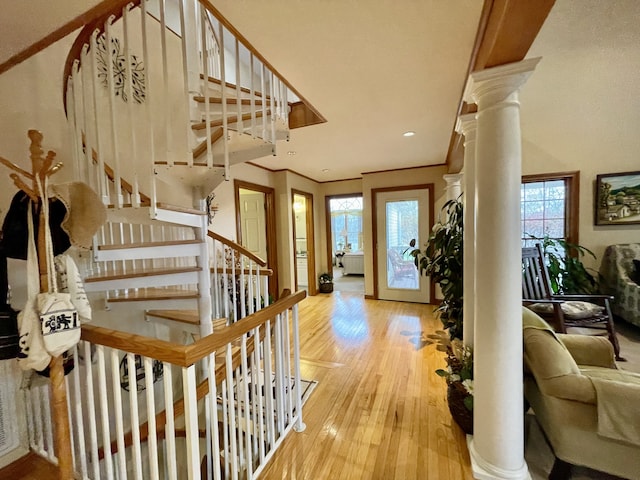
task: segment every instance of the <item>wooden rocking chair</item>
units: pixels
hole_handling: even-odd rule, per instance
[[[540,243],[535,246],[522,249],[523,283],[522,281],[523,304],[544,318],[558,332],[567,334],[567,328],[572,327],[595,329],[606,331],[610,342],[613,346],[616,360],[621,361],[619,345],[615,330],[610,304],[614,297],[609,295],[589,295],[585,294],[569,295],[557,295],[553,294],[549,275]]]

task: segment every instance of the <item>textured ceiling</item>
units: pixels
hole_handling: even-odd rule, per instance
[[[278,145],[278,155],[255,162],[273,169],[289,168],[320,181],[355,178],[366,172],[444,163],[483,2],[479,0],[313,0],[210,0],[213,4],[326,119],[328,123],[292,130],[290,143]],[[640,68],[640,0],[557,0],[528,55],[544,57],[521,93],[523,139],[559,158],[598,154],[603,158],[624,141],[640,150],[640,98],[636,93]],[[0,64],[93,6],[111,0],[66,0],[54,3],[47,0],[0,0]],[[401,134],[410,129],[417,134],[407,139]]]
[[[212,3],[285,78],[327,119],[327,123],[293,130],[289,144],[278,145],[278,155],[254,162],[273,169],[288,168],[320,181],[359,177],[366,172],[444,163],[482,7],[482,1],[454,0],[413,0],[393,1],[349,0],[296,1],[286,0],[217,0]],[[409,130],[416,131],[416,136],[405,138],[401,133]],[[287,151],[295,151],[296,155],[287,155]]]

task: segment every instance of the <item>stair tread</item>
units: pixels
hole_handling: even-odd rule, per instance
[[[196,123],[191,126],[192,130],[202,130],[206,129],[207,121]],[[221,119],[209,121],[210,127],[219,127],[223,125],[223,120]],[[237,114],[232,116],[228,117],[227,122],[229,124],[237,123]],[[248,113],[241,116],[243,121],[247,121],[252,119],[251,113]],[[263,117],[263,113],[261,109],[255,112],[256,119]],[[270,115],[270,110],[267,110],[267,115]]]
[[[161,241],[155,242],[145,242],[125,244],[109,245],[102,245],[98,246],[98,250],[114,250],[125,249],[138,248],[151,247],[174,246],[197,244],[201,244],[203,241],[195,239],[191,239],[189,240]]]
[[[152,316],[189,324],[198,325],[200,324],[199,315],[197,310],[146,310],[146,315]],[[219,319],[213,319],[212,321],[214,328],[219,328],[226,325],[227,318],[221,318]]]
[[[222,104],[222,97],[209,96],[209,103]],[[238,101],[237,97],[226,97],[226,103],[232,105],[237,105]],[[199,103],[204,103],[206,99],[205,96],[193,96],[193,100]],[[241,99],[241,105],[251,105],[251,99]],[[261,100],[256,100],[252,104],[261,106],[264,102]]]
[[[161,267],[157,268],[133,269],[127,272],[109,272],[102,274],[89,276],[84,279],[85,283],[131,278],[136,278],[149,276],[153,276],[200,271],[201,271],[201,267],[193,266],[186,266],[184,267]]]
[[[131,291],[124,295],[109,298],[107,302],[124,302],[133,301],[156,300],[170,300],[195,299],[199,298],[199,293],[194,290],[184,290],[175,288],[157,287],[149,287]]]
[[[222,84],[222,80],[209,76],[208,78],[208,82],[216,84],[220,87]],[[225,82],[225,87],[234,90],[238,88],[236,84],[228,83],[230,82]],[[264,96],[261,91],[253,91],[254,95],[258,97],[265,97],[266,99],[270,99],[269,95]],[[244,93],[251,93],[250,89],[245,87],[240,87],[240,90]],[[200,74],[200,78],[204,81],[204,74]]]

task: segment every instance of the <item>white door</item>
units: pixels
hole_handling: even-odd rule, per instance
[[[416,240],[415,245],[423,249],[429,234],[429,190],[425,189],[403,190],[376,193],[377,241],[378,295],[379,299],[423,303],[430,303],[429,279],[420,274],[407,250],[411,250],[409,244],[412,239]]]
[[[240,189],[240,206],[242,245],[250,251],[267,262],[266,227],[265,198],[264,193]]]

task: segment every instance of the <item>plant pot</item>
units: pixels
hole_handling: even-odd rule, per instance
[[[447,399],[450,412],[454,420],[466,434],[473,434],[473,412],[467,409],[464,403],[464,399],[469,395],[461,382],[453,382],[448,385],[447,394]]]
[[[322,283],[320,284],[319,285],[319,291],[322,293],[332,293],[333,291],[333,283]]]

